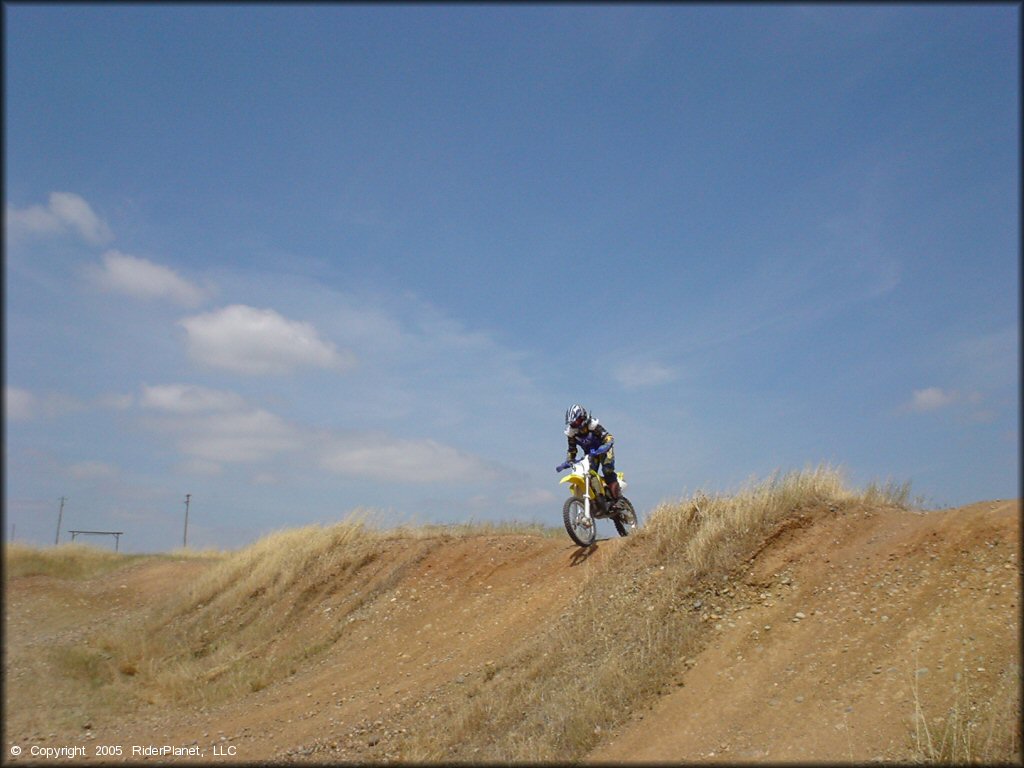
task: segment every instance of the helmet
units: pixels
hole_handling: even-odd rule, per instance
[[[588,421],[589,415],[585,408],[578,404],[574,404],[566,411],[565,420],[566,425],[573,428],[578,428]]]

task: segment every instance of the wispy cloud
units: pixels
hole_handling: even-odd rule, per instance
[[[187,307],[196,307],[205,297],[207,293],[169,268],[146,259],[112,250],[102,255],[102,266],[94,266],[89,273],[94,283],[105,290],[145,299],[166,299]]]
[[[481,459],[449,446],[430,439],[410,439],[381,434],[361,434],[334,441],[322,454],[321,466],[334,473],[407,483],[459,482],[471,480],[475,477],[491,477],[493,473]]]
[[[552,492],[545,489],[533,489],[525,488],[514,490],[508,495],[506,500],[508,504],[518,507],[527,507],[531,508],[550,505],[554,506],[556,502],[560,501],[562,497]]]
[[[4,398],[5,421],[27,421],[33,417],[35,409],[35,398],[30,391],[5,385]]]
[[[913,391],[911,399],[908,405],[908,409],[915,412],[924,412],[935,411],[959,405],[972,406],[976,407],[982,404],[985,398],[981,393],[972,391],[968,392],[944,389],[937,387],[929,387]],[[987,411],[979,411],[973,415],[972,419],[980,424],[991,419],[991,413]]]
[[[180,438],[181,449],[191,457],[212,462],[245,463],[264,461],[278,454],[294,450],[302,446],[301,437],[297,430],[278,416],[263,409],[253,409],[248,411],[214,413],[191,422],[191,430]]]
[[[909,409],[919,412],[938,410],[954,404],[959,400],[959,392],[943,390],[937,387],[930,387],[913,391]]]
[[[26,421],[38,418],[52,419],[87,408],[86,404],[74,397],[58,392],[48,392],[38,393],[17,387],[5,386],[4,398],[5,402],[5,417],[12,421]]]
[[[613,373],[616,380],[626,389],[633,389],[656,386],[675,380],[679,376],[674,369],[660,363],[651,361],[628,361],[617,366]]]
[[[47,206],[35,205],[22,209],[18,209],[8,206],[5,213],[7,231],[10,236],[15,237],[35,236],[39,237],[63,235],[70,233],[76,234],[91,245],[102,245],[110,241],[113,236],[109,227],[93,210],[89,203],[77,194],[64,192],[52,192]]]
[[[148,424],[158,431],[174,437],[180,450],[192,464],[193,468],[201,468],[203,474],[217,473],[222,463],[249,463],[265,461],[279,454],[295,450],[303,445],[299,430],[280,417],[261,408],[252,406],[236,393],[182,384],[144,386],[140,402],[143,407],[160,415]]]
[[[144,423],[150,428],[173,439],[183,456],[183,469],[191,474],[221,475],[225,464],[264,464],[273,460],[276,468],[288,457],[317,465],[331,474],[409,484],[448,483],[493,478],[495,472],[480,458],[450,445],[430,439],[401,437],[382,432],[358,432],[298,424],[253,404],[236,392],[180,383],[143,386],[139,405],[154,415]],[[254,475],[264,484],[277,476],[264,466]]]
[[[972,386],[1010,386],[1015,389],[1019,386],[1020,368],[1020,325],[1012,324],[984,333],[969,335],[961,335],[940,346],[942,353],[953,373],[969,372],[972,377]]]
[[[338,349],[334,344],[321,338],[316,328],[309,323],[291,320],[270,309],[259,309],[243,305],[234,305],[184,319],[179,322],[187,332],[189,352],[194,360],[208,366],[246,375],[264,375],[287,374],[301,367],[330,368],[345,371],[355,364],[354,355]]]
[[[931,370],[933,378],[950,382],[949,386],[943,388],[932,386],[913,391],[910,401],[904,404],[905,410],[915,412],[937,411],[956,407],[967,414],[965,424],[989,424],[1002,414],[1019,413],[1020,359],[1020,333],[1018,325],[1008,325],[980,333],[967,333],[954,329],[932,339],[921,354],[921,364]]]
[[[141,401],[142,406],[176,414],[185,414],[206,413],[214,411],[223,411],[240,410],[246,407],[245,399],[233,392],[211,389],[194,385],[182,384],[170,384],[166,385],[143,386]]]
[[[873,301],[895,290],[902,282],[899,262],[881,255],[864,252],[844,258],[823,258],[821,254],[846,248],[839,237],[831,235],[794,245],[791,252],[773,252],[751,262],[745,271],[715,286],[692,302],[687,324],[681,328],[674,328],[670,337],[642,352],[649,359],[669,359],[685,356],[687,370],[702,366],[709,353],[734,354],[759,338],[784,339],[797,330],[810,328],[848,312],[856,306]],[[623,363],[617,377],[623,386],[642,386],[648,377],[657,384],[676,376],[669,364],[636,360]]]
[[[96,405],[101,408],[112,410],[123,411],[129,409],[134,405],[135,399],[133,395],[121,393],[108,393],[97,398]]]
[[[86,461],[71,465],[68,470],[70,475],[77,480],[97,480],[114,478],[119,475],[119,469],[114,465],[108,463],[96,461]]]

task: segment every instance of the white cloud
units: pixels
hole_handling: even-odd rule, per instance
[[[955,391],[947,391],[937,387],[930,387],[920,390],[914,390],[910,406],[912,410],[922,412],[940,409],[951,405],[955,403],[959,400],[959,394]]]
[[[354,436],[330,446],[322,455],[321,464],[325,469],[340,474],[366,477],[403,483],[423,483],[468,481],[478,476],[485,478],[491,477],[493,473],[481,459],[430,439],[408,439],[376,434]]]
[[[54,192],[50,194],[48,206],[35,205],[25,209],[15,209],[9,206],[6,210],[6,227],[9,233],[15,236],[31,235],[36,236],[48,236],[61,235],[70,231],[76,233],[89,244],[100,245],[110,241],[113,236],[107,224],[98,217],[87,202],[80,196],[72,193]]]
[[[660,385],[676,379],[678,374],[672,369],[659,363],[634,361],[623,363],[616,368],[613,374],[615,378],[624,388],[631,389]]]
[[[181,384],[168,384],[170,385],[144,386],[141,401],[142,406],[180,414],[188,414],[213,411],[221,411],[240,410],[246,407],[245,401],[239,394],[229,391],[215,390],[193,385]]]
[[[142,258],[112,250],[102,256],[102,267],[95,267],[91,274],[94,282],[104,289],[145,299],[167,299],[184,306],[197,306],[204,297],[204,292],[194,284],[182,278],[171,269]]]
[[[195,360],[206,365],[248,375],[285,374],[301,366],[346,369],[354,365],[354,358],[350,353],[339,351],[334,344],[321,339],[315,327],[308,323],[290,320],[269,309],[258,309],[243,305],[233,305],[222,309],[183,319],[180,323],[187,331],[189,352]]]

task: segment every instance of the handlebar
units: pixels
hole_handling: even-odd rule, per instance
[[[589,452],[585,452],[580,458],[569,461],[564,462],[556,467],[556,471],[560,472],[565,470],[569,468],[575,464],[581,463],[585,459],[593,458]]]

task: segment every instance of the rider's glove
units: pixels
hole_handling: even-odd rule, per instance
[[[560,472],[566,469],[571,465],[570,462],[564,462],[556,467],[556,472]]]
[[[592,457],[596,457],[605,453],[609,450],[611,444],[606,444],[602,446],[589,451],[589,455]]]

